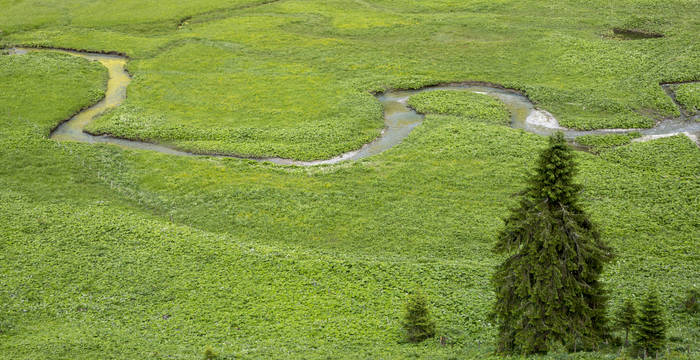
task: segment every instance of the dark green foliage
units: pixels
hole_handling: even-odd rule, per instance
[[[432,337],[435,335],[435,324],[431,317],[429,312],[427,299],[422,291],[418,290],[411,295],[406,305],[406,311],[403,325],[407,336],[408,341],[415,342],[419,342]]]
[[[619,308],[616,314],[615,319],[616,324],[618,328],[625,331],[625,345],[629,345],[629,332],[632,328],[636,322],[636,310],[632,301],[627,299],[621,308]]]
[[[597,230],[579,204],[578,195],[582,187],[573,182],[576,169],[571,148],[566,143],[561,132],[550,137],[549,147],[541,153],[535,173],[530,177],[528,187],[522,195],[519,206],[511,210],[509,217],[505,221],[505,228],[500,234],[493,252],[510,255],[497,269],[492,279],[496,294],[494,312],[498,325],[497,349],[501,352],[512,353],[545,353],[555,346],[563,346],[575,351],[584,347],[594,347],[606,335],[607,323],[605,313],[606,296],[598,279],[605,263],[612,258],[611,250],[602,242]]]
[[[687,296],[683,304],[684,311],[690,314],[694,314],[698,312],[700,306],[698,303],[700,296],[700,292],[696,289],[689,289],[687,295]]]
[[[636,344],[644,356],[656,354],[663,348],[666,338],[666,324],[663,318],[663,314],[656,290],[652,290],[647,295],[641,305],[636,326]]]
[[[7,331],[9,329],[10,325],[8,322],[1,318],[0,319],[0,335],[1,335]]]
[[[209,347],[207,347],[204,352],[204,360],[214,360],[219,358],[218,354],[211,348]]]

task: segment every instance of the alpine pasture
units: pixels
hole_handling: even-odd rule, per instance
[[[382,134],[384,109],[374,95],[390,89],[414,89],[451,82],[478,81],[517,90],[569,129],[650,128],[670,118],[694,115],[700,108],[700,6],[696,0],[549,1],[479,0],[159,0],[0,0],[0,67],[0,359],[201,359],[207,347],[224,359],[409,358],[501,358],[494,352],[497,329],[490,314],[495,298],[490,278],[503,257],[491,252],[509,208],[513,208],[540,151],[548,145],[546,137],[508,126],[508,112],[497,99],[480,94],[439,91],[419,93],[406,102],[426,117],[401,143],[372,157],[317,166],[286,166],[255,160],[268,157],[302,160],[327,159],[359,148]],[[700,317],[683,311],[686,292],[700,286],[700,149],[696,140],[682,134],[652,140],[634,133],[590,134],[576,142],[587,150],[575,152],[583,206],[616,256],[601,275],[612,311],[656,288],[668,325],[665,358],[691,359],[700,356]],[[50,50],[13,54],[13,47],[68,49],[125,55],[131,80],[123,103],[97,117],[85,129],[88,133],[156,143],[203,156],[181,156],[100,143],[50,140],[51,129],[103,98],[109,75],[99,62]],[[435,321],[435,337],[416,344],[405,342],[401,323],[408,295],[421,288]],[[544,355],[540,358],[593,359],[627,356],[613,347],[598,350]],[[206,156],[225,153],[250,159]]]

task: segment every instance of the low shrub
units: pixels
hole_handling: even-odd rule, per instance
[[[419,342],[435,336],[435,324],[430,315],[427,299],[421,290],[417,290],[410,296],[406,306],[406,310],[404,322],[404,327],[407,336],[407,340],[411,342]]]
[[[683,310],[690,314],[696,314],[700,308],[698,301],[700,298],[700,292],[696,289],[689,289],[686,298],[683,304]]]

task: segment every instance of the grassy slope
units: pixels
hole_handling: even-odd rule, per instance
[[[313,357],[483,357],[491,348],[493,329],[486,316],[492,296],[487,279],[496,260],[488,251],[504,215],[544,139],[501,126],[478,123],[451,116],[430,115],[398,148],[360,162],[315,169],[299,169],[237,160],[180,158],[146,152],[123,151],[110,145],[58,144],[44,138],[50,128],[96,98],[104,83],[104,71],[94,64],[64,55],[35,54],[21,57],[0,56],[0,75],[17,80],[0,82],[0,97],[0,225],[0,358],[198,358],[206,344],[227,356],[308,358]],[[580,180],[586,187],[584,201],[609,242],[619,250],[618,260],[605,274],[616,306],[623,296],[639,296],[648,285],[657,285],[668,300],[671,334],[679,338],[670,348],[698,347],[698,321],[676,311],[684,289],[696,284],[700,274],[696,239],[700,237],[700,150],[683,136],[603,151],[600,156],[580,153]],[[435,340],[419,345],[399,344],[399,322],[404,295],[419,283],[427,290],[439,324],[439,334],[448,336],[451,346],[440,347]],[[434,78],[375,71],[372,81],[349,80],[354,88],[364,81],[380,87],[388,83],[415,84]],[[152,111],[169,123],[177,108],[160,112],[137,103],[157,101],[146,96],[168,96],[167,86],[151,95],[144,93],[122,111]],[[191,58],[162,73],[197,72],[197,59]],[[59,31],[69,39],[107,50],[102,43],[89,44],[73,26]],[[186,42],[167,51],[216,48],[205,43]],[[146,59],[134,61],[134,76],[148,78]],[[369,36],[371,28],[347,29],[347,37]],[[359,94],[360,111],[377,111]],[[317,111],[305,102],[295,103],[301,113]],[[242,53],[243,69],[257,65]],[[260,96],[276,94],[274,89],[259,89]],[[279,6],[292,7],[301,3],[286,1]],[[589,87],[586,80],[569,86]],[[167,54],[156,56],[166,66]],[[218,94],[214,88],[198,95]],[[351,45],[345,51],[363,53]],[[459,15],[437,14],[448,19]]]
[[[91,17],[84,17],[85,7],[65,7],[59,19],[42,21],[40,16],[15,16],[6,31],[4,42],[124,51],[134,58],[128,67],[135,75],[126,106],[92,125],[92,131],[173,143],[190,150],[290,157],[300,159],[326,158],[356,148],[378,134],[382,124],[374,99],[365,92],[390,87],[415,86],[438,81],[477,80],[497,82],[521,89],[560,119],[563,125],[583,128],[652,126],[654,117],[671,115],[678,112],[657,84],[661,81],[688,80],[697,78],[698,48],[695,36],[700,30],[693,2],[632,1],[627,3],[589,2],[583,8],[576,2],[462,2],[440,1],[422,2],[376,1],[368,2],[283,0],[261,6],[207,13],[221,3],[198,1],[201,12],[179,7],[164,11],[146,7],[128,23],[129,3]],[[666,38],[625,42],[608,36],[611,28],[628,22],[631,15],[662,17]],[[179,30],[172,22],[192,13],[193,17]],[[12,6],[12,15],[28,7]],[[100,2],[88,8],[100,9]]]
[[[424,124],[398,149],[365,161],[324,170],[293,169],[228,160],[185,159],[144,152],[122,152],[114,147],[56,143],[34,137],[14,138],[35,122],[6,129],[3,180],[3,270],[3,352],[16,358],[35,357],[92,358],[96,356],[195,358],[207,343],[226,354],[275,357],[419,354],[473,356],[488,350],[474,345],[477,341],[488,344],[493,330],[485,317],[491,295],[486,282],[494,262],[487,250],[511,194],[521,186],[520,177],[544,142],[538,137],[503,127],[483,125],[451,117],[429,116]],[[693,239],[698,236],[696,196],[699,153],[686,139],[680,137],[611,151],[599,159],[582,153],[582,179],[587,186],[586,198],[609,240],[621,251],[621,260],[609,270],[608,281],[617,291],[616,296],[640,293],[645,285],[657,283],[676,305],[681,294],[675,289],[688,287],[698,275]],[[434,341],[422,346],[399,345],[398,323],[403,295],[418,283],[431,295],[442,333],[448,335],[455,347],[440,348]],[[15,116],[30,117],[36,109],[56,112],[55,122],[87,100],[101,82],[86,79],[75,88],[75,80],[56,77],[47,89],[30,80],[22,87],[49,97],[49,89],[87,89],[81,93],[63,92],[68,110],[59,113],[52,101],[39,106],[13,103]],[[684,315],[674,314],[673,332],[694,343],[686,334],[695,326]],[[36,64],[28,61],[17,73],[30,73]],[[59,66],[74,64],[76,59],[66,58]]]

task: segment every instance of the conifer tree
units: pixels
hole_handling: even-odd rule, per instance
[[[625,331],[625,346],[629,345],[629,333],[632,328],[636,322],[636,310],[632,301],[628,299],[624,303],[622,307],[620,308],[616,314],[616,323],[619,328]]]
[[[428,307],[428,303],[426,298],[422,291],[418,290],[410,296],[406,306],[406,311],[403,325],[407,335],[407,339],[412,342],[419,342],[432,337],[435,335],[435,322],[431,319]]]
[[[664,321],[661,307],[658,299],[658,295],[655,290],[651,290],[647,295],[641,305],[636,326],[636,344],[643,353],[645,358],[649,355],[656,354],[658,358],[658,352],[663,348],[666,339],[665,337],[666,325]]]
[[[558,132],[550,137],[548,147],[540,154],[535,173],[530,176],[526,190],[521,195],[519,205],[511,210],[494,248],[494,253],[508,255],[504,262],[497,267],[492,279],[496,294],[496,301],[493,314],[498,326],[497,350],[501,353],[545,353],[555,346],[562,346],[574,351],[596,346],[606,334],[608,328],[606,314],[607,297],[599,280],[604,264],[612,258],[612,251],[600,238],[598,231],[580,205],[578,197],[582,187],[572,181],[576,172],[573,151],[566,143],[562,133]]]

